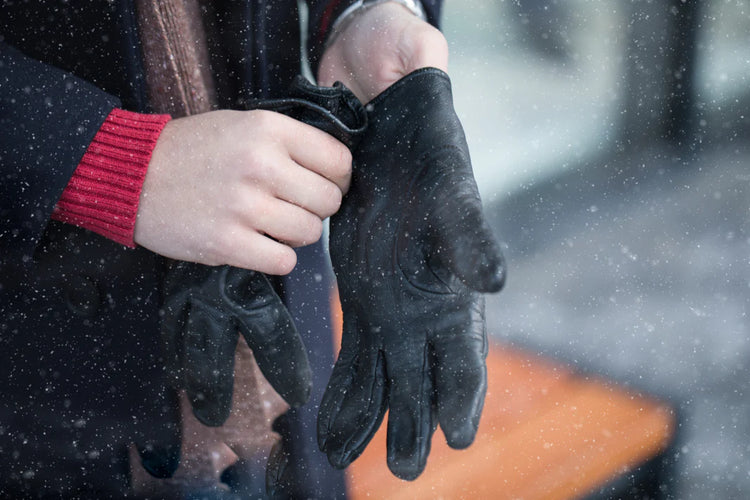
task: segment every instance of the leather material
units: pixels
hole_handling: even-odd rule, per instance
[[[168,271],[164,286],[166,298],[162,323],[162,333],[167,351],[166,360],[177,386],[185,389],[197,419],[209,426],[220,426],[227,420],[231,409],[233,388],[235,351],[240,332],[253,352],[257,363],[269,383],[292,406],[299,406],[307,401],[310,390],[310,369],[304,346],[288,312],[268,281],[261,273],[227,266],[213,267],[179,261]]]
[[[486,390],[486,339],[483,292],[498,292],[504,284],[505,266],[501,251],[483,215],[463,130],[453,107],[450,80],[444,72],[431,68],[410,73],[367,104],[368,128],[353,153],[354,169],[351,186],[338,213],[331,218],[330,254],[339,285],[344,321],[342,348],[321,405],[318,423],[319,445],[334,466],[344,468],[362,453],[388,411],[387,462],[393,474],[404,479],[414,479],[424,470],[434,430],[439,423],[450,446],[463,449],[474,441]]]
[[[281,113],[315,127],[331,135],[348,147],[350,150],[354,148],[365,131],[367,123],[367,116],[362,105],[353,93],[340,82],[336,82],[333,87],[320,87],[309,82],[305,77],[298,75],[293,82],[286,97],[275,99],[266,99],[250,101],[248,108],[269,110]]]
[[[5,402],[0,407],[5,432],[0,438],[5,460],[0,460],[0,490],[26,492],[17,496],[84,495],[86,490],[99,492],[98,498],[127,495],[128,454],[122,449],[143,434],[149,443],[161,435],[163,368],[158,344],[159,296],[162,260],[143,248],[127,249],[90,232],[48,220],[54,203],[107,114],[121,99],[123,109],[149,112],[133,2],[70,1],[4,2],[0,12],[0,56],[9,71],[13,63],[5,57],[24,59],[11,45],[27,56],[76,75],[62,76],[52,69],[29,63],[1,75],[26,79],[22,85],[0,85],[3,104],[20,111],[0,114],[0,120],[9,119],[0,141],[9,147],[2,153],[5,182],[0,188],[0,302],[3,312],[0,337]],[[225,0],[201,3],[217,17],[216,37],[209,40],[212,67],[225,66],[217,75],[232,82],[221,89],[220,107],[236,109],[249,95],[283,95],[299,67],[299,21],[296,9],[283,2],[237,2]],[[310,0],[311,9],[322,10],[326,1]],[[74,284],[81,276],[93,281],[95,286]],[[104,95],[77,79],[84,79],[110,95]],[[286,291],[301,285],[293,280]],[[322,267],[308,273],[326,273]]]
[[[190,262],[174,262],[167,271],[164,281],[164,314],[162,320],[162,337],[166,352],[166,360],[175,388],[185,389],[196,418],[207,426],[222,426],[231,412],[234,380],[234,354],[240,332],[253,352],[257,364],[272,387],[293,407],[302,406],[309,397],[311,389],[311,370],[305,348],[288,311],[263,273],[226,266],[212,267]],[[352,93],[341,84],[329,88],[317,87],[300,76],[294,81],[285,98],[252,101],[249,108],[271,110],[285,114],[327,132],[352,148],[365,129],[366,115],[363,107]],[[175,461],[179,461],[179,434],[165,434],[165,440],[148,442],[148,454],[146,445],[138,445],[141,458],[148,471],[164,477],[176,468]]]

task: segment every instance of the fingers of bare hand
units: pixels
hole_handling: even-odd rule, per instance
[[[276,241],[258,232],[242,230],[233,232],[225,232],[220,242],[218,242],[216,250],[225,255],[220,260],[231,266],[255,270],[263,273],[275,275],[285,275],[292,271],[297,262],[296,252],[286,244]]]
[[[280,179],[274,186],[274,190],[277,197],[312,213],[322,220],[334,214],[340,207],[343,195],[338,185],[322,176],[295,163],[288,164],[278,166],[278,175]]]
[[[322,220],[316,215],[298,206],[277,198],[267,197],[259,201],[249,214],[248,225],[252,226],[255,230],[294,247],[304,246],[315,242],[321,237],[323,228]]]
[[[302,124],[297,135],[290,137],[286,145],[293,160],[305,168],[320,175],[337,185],[342,193],[347,193],[351,178],[352,158],[351,153],[347,147],[331,136],[311,126]]]
[[[340,142],[318,129],[278,113],[256,111],[257,115],[253,115],[254,119],[261,120],[265,132],[274,139],[263,144],[259,150],[257,147],[247,150],[247,179],[252,184],[263,187],[275,196],[315,214],[323,220],[337,211],[350,182],[352,160],[350,151]]]

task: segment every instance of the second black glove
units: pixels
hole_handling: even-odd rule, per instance
[[[433,431],[439,423],[450,447],[464,448],[474,441],[486,391],[486,339],[483,292],[498,292],[504,283],[504,260],[484,216],[462,128],[453,107],[449,76],[436,69],[421,69],[401,79],[367,105],[368,128],[355,151],[352,184],[339,212],[331,218],[330,252],[339,287],[344,319],[342,348],[321,405],[318,423],[319,445],[334,466],[345,467],[362,453],[388,410],[387,463],[393,473],[403,479],[415,479],[425,467]]]

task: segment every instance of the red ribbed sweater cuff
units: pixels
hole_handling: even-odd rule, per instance
[[[168,115],[155,115],[135,113],[114,108],[100,128],[75,171],[53,211],[52,218],[90,230],[124,245],[134,247],[133,235],[139,199],[149,162],[159,136],[166,123],[172,118]]]

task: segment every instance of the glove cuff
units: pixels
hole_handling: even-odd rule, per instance
[[[323,87],[315,85],[299,74],[290,87],[287,98],[275,99],[261,99],[248,102],[248,109],[264,109],[278,112],[318,128],[331,135],[351,149],[356,147],[367,126],[367,114],[362,104],[352,92],[340,82],[336,82],[333,87]]]

